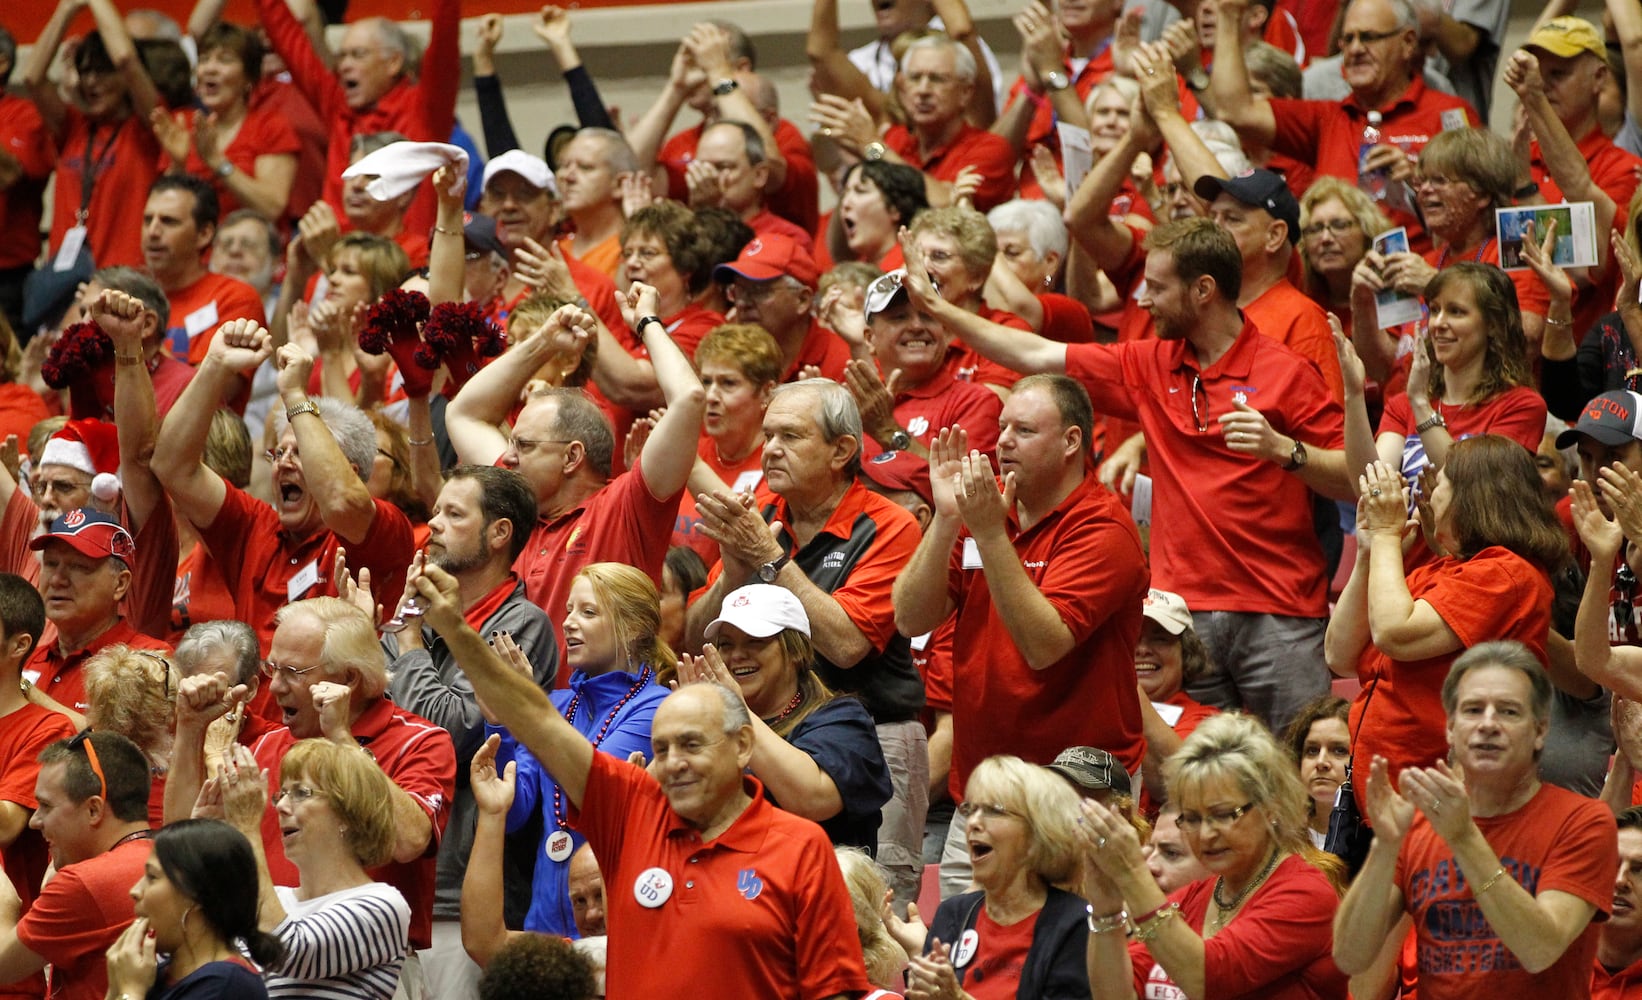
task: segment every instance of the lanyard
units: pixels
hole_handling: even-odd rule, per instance
[[[88,210],[94,184],[101,171],[101,160],[109,154],[125,125],[129,119],[122,119],[113,129],[100,152],[95,149],[97,126],[90,126],[81,168],[81,201],[76,221],[80,225],[84,225],[88,216]]]

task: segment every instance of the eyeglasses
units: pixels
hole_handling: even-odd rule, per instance
[[[277,805],[288,797],[292,800],[293,805],[300,804],[316,796],[324,794],[308,786],[299,784],[280,789],[272,798],[273,804]]]
[[[1457,178],[1451,178],[1438,175],[1428,175],[1417,172],[1410,180],[1411,185],[1417,189],[1428,184],[1434,187],[1441,187],[1445,188],[1459,184],[1470,184]]]
[[[1342,33],[1339,38],[1339,46],[1342,50],[1357,42],[1365,46],[1401,35],[1406,28],[1397,28],[1389,31],[1381,32],[1362,31]]]
[[[1208,406],[1207,390],[1203,389],[1200,374],[1194,373],[1193,378],[1191,402],[1194,420],[1199,433],[1207,433],[1209,429],[1206,414]],[[1202,398],[1201,408],[1199,400],[1200,394]]]
[[[623,248],[621,252],[621,259],[625,260],[635,258],[644,262],[649,262],[666,255],[668,251],[651,247],[634,247],[632,248]]]
[[[785,284],[780,278],[762,282],[739,282],[730,286],[731,300],[738,304],[749,303],[761,303],[769,300],[781,291]]]
[[[281,448],[267,449],[263,454],[268,463],[276,465],[288,457],[294,461],[300,458],[295,444]]]
[[[171,695],[171,683],[172,665],[170,660],[158,651],[143,649],[133,649],[133,653],[151,660],[159,666],[162,675],[165,699],[169,702]]]
[[[1302,228],[1301,232],[1304,237],[1311,238],[1321,235],[1325,230],[1336,236],[1340,236],[1357,226],[1356,220],[1344,219],[1336,219],[1325,222],[1315,222]]]
[[[1634,606],[1638,578],[1629,565],[1622,561],[1615,577],[1615,584],[1618,594],[1612,605],[1612,612],[1615,625],[1623,633],[1632,628],[1635,619]]]
[[[92,731],[88,728],[71,739],[67,745],[67,749],[71,751],[78,749],[84,752],[89,767],[99,782],[98,796],[106,799],[108,794],[105,776],[94,745],[90,739]]]
[[[572,441],[559,439],[529,439],[511,435],[509,439],[509,446],[522,456],[534,452],[537,448],[548,445],[569,445]]]
[[[956,807],[955,813],[965,822],[978,812],[984,819],[993,819],[1009,817],[1020,819],[1025,819],[1023,814],[995,803],[982,803],[967,801]]]
[[[289,680],[299,677],[319,668],[318,664],[302,668],[286,665],[281,665],[265,659],[261,665],[261,673],[268,678],[274,678],[282,674]]]
[[[924,85],[937,86],[946,86],[952,84],[957,78],[955,74],[927,72],[919,73],[905,74],[905,79],[908,84],[914,86]]]
[[[1182,812],[1176,819],[1177,828],[1186,833],[1195,833],[1204,828],[1211,830],[1227,830],[1252,809],[1257,803],[1250,802],[1229,811],[1215,810],[1206,815]]]

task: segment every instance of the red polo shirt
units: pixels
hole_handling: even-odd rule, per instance
[[[1000,397],[982,384],[962,379],[958,371],[965,358],[958,350],[952,349],[941,367],[924,384],[902,390],[893,399],[893,416],[897,425],[927,448],[942,428],[961,425],[967,433],[970,448],[991,458],[996,450],[1002,404]],[[927,498],[931,497],[928,460],[910,452],[889,453],[869,434],[863,437],[863,459],[870,462],[897,462],[905,465],[918,493]]]
[[[168,295],[171,310],[165,340],[174,358],[185,358],[194,366],[202,363],[211,340],[220,325],[237,318],[251,319],[260,324],[266,323],[262,299],[254,287],[242,280],[228,275],[206,272],[197,281]]]
[[[805,1000],[870,992],[849,896],[830,843],[818,825],[770,805],[757,778],[742,778],[752,804],[709,844],[673,811],[657,782],[643,770],[604,754],[595,754],[581,808],[570,810],[571,823],[587,837],[604,873],[610,929],[606,992],[613,997],[678,996],[680,984],[708,984],[723,996],[801,998]]]
[[[908,164],[917,168],[933,179],[952,182],[965,167],[976,167],[983,178],[973,197],[975,208],[983,213],[1011,198],[1015,192],[1017,159],[1007,139],[964,122],[950,141],[933,151],[927,159],[920,155],[918,138],[903,125],[895,125],[884,136],[884,144]]]
[[[445,729],[398,707],[384,696],[367,708],[352,726],[352,733],[395,785],[413,798],[431,820],[434,832],[424,855],[408,863],[391,862],[370,870],[371,876],[400,890],[412,912],[410,943],[413,948],[430,948],[436,857],[455,792],[456,761],[451,737]],[[270,807],[263,816],[262,837],[270,875],[275,885],[299,885],[298,869],[284,855],[277,811]],[[271,797],[280,791],[280,761],[296,741],[289,728],[281,725],[251,745],[259,765],[268,771]]]
[[[1066,344],[1090,342],[1095,339],[1093,320],[1088,308],[1081,302],[1059,293],[1045,293],[1037,296],[1043,309],[1042,328],[1038,331],[1042,337]]]
[[[1022,532],[1014,509],[1008,513],[1007,529],[1028,577],[1072,632],[1076,645],[1054,665],[1035,671],[1022,657],[993,600],[979,554],[967,532],[952,554],[947,591],[957,608],[952,645],[956,683],[952,687],[953,737],[950,789],[958,799],[972,769],[990,755],[1011,754],[1045,765],[1068,746],[1089,745],[1108,750],[1133,772],[1146,751],[1133,657],[1150,577],[1136,527],[1119,499],[1090,474],[1049,514]]]
[[[122,618],[78,652],[63,654],[55,641],[37,647],[24,667],[24,672],[36,674],[35,684],[42,691],[66,707],[82,714],[90,707],[84,696],[84,663],[107,647],[122,643],[137,649],[157,650],[169,656],[173,649],[166,643],[138,632],[126,619]]]
[[[767,194],[767,205],[771,211],[795,224],[807,233],[818,231],[819,209],[819,179],[812,148],[801,130],[788,119],[778,119],[774,132],[777,145],[787,164],[786,178],[779,190]],[[657,162],[666,170],[668,178],[668,197],[681,202],[689,201],[685,173],[689,163],[693,160],[705,122],[674,134],[663,145],[657,155]]]
[[[633,470],[619,475],[578,506],[551,519],[540,519],[512,569],[524,581],[528,598],[557,622],[563,616],[572,579],[589,563],[604,561],[624,562],[646,572],[660,588],[662,568],[682,490],[662,499],[652,496],[637,463]],[[568,685],[568,671],[560,671],[559,687]]]
[[[1152,564],[1155,570],[1154,586],[1180,594],[1194,610],[1217,610],[1321,618],[1328,612],[1325,567],[1313,525],[1310,491],[1298,476],[1283,471],[1279,464],[1233,452],[1226,446],[1218,418],[1234,409],[1234,399],[1243,398],[1266,417],[1275,431],[1323,449],[1343,448],[1343,414],[1314,365],[1246,322],[1236,342],[1219,360],[1202,371],[1187,340],[1072,345],[1067,348],[1066,372],[1087,386],[1096,409],[1139,422],[1146,435],[1153,486]]]
[[[274,629],[273,614],[287,603],[315,596],[336,596],[333,575],[337,547],[346,547],[350,571],[368,567],[377,595],[402,594],[406,570],[414,554],[411,526],[404,513],[384,500],[375,499],[375,515],[365,538],[358,544],[349,544],[325,527],[301,540],[286,534],[274,508],[225,482],[226,495],[214,521],[198,533],[223,573],[233,597],[236,617],[257,630],[262,649],[268,649]]]
[[[1276,126],[1272,150],[1313,166],[1319,176],[1337,176],[1355,183],[1358,177],[1359,153],[1368,111],[1353,94],[1340,101],[1271,98],[1270,103]],[[1405,152],[1417,154],[1431,138],[1440,131],[1482,124],[1473,109],[1462,98],[1427,89],[1422,76],[1416,76],[1405,91],[1387,107],[1382,108],[1381,141],[1401,147]],[[1390,213],[1394,225],[1407,225],[1411,237],[1425,231],[1417,218],[1407,213]]]
[[[783,375],[784,382],[797,380],[805,366],[814,366],[820,369],[822,377],[843,383],[845,366],[852,356],[849,345],[835,333],[825,328],[816,320],[812,320],[811,324],[794,362]]]

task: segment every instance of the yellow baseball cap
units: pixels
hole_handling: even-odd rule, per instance
[[[1547,21],[1534,32],[1524,44],[1525,48],[1543,50],[1553,55],[1566,58],[1573,57],[1583,53],[1589,53],[1606,60],[1607,56],[1605,43],[1601,31],[1590,22],[1582,18],[1571,16],[1560,16]]]

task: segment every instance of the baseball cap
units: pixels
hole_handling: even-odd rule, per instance
[[[40,551],[52,540],[64,542],[82,554],[92,558],[114,557],[129,562],[133,559],[135,548],[132,536],[120,522],[109,514],[89,509],[79,508],[61,515],[53,521],[49,531],[30,541],[30,549]]]
[[[467,216],[463,229],[464,243],[470,249],[486,253],[495,253],[507,259],[508,252],[500,237],[498,225],[491,216],[473,213]]]
[[[513,172],[534,186],[557,196],[555,176],[545,160],[518,149],[511,149],[489,160],[484,168],[481,187],[487,186],[496,175],[505,172]]]
[[[867,287],[864,298],[864,312],[867,320],[873,315],[888,308],[898,295],[909,294],[905,291],[906,269],[902,267],[884,274],[875,280]]]
[[[1567,58],[1588,52],[1607,61],[1606,49],[1602,33],[1595,25],[1585,19],[1573,16],[1560,16],[1547,21],[1534,31],[1524,44],[1525,48],[1542,50],[1556,56]]]
[[[1557,435],[1556,446],[1560,449],[1577,446],[1581,434],[1610,447],[1622,446],[1633,440],[1642,440],[1642,395],[1629,390],[1614,390],[1602,394],[1592,399],[1582,410],[1576,426]]]
[[[752,584],[737,589],[724,597],[719,616],[707,625],[704,635],[709,642],[715,641],[722,625],[728,624],[755,638],[769,638],[788,628],[798,631],[806,636],[810,635],[809,619],[797,597],[785,588],[767,584]]]
[[[1268,169],[1256,168],[1249,172],[1230,179],[1204,175],[1194,183],[1194,193],[1206,202],[1211,202],[1223,192],[1245,205],[1262,209],[1287,224],[1289,243],[1298,244],[1300,211],[1298,202],[1282,176]]]
[[[741,251],[734,261],[718,265],[714,273],[715,281],[730,282],[737,276],[753,281],[768,281],[785,275],[793,277],[812,290],[816,287],[820,272],[807,247],[785,235],[771,233],[755,237]]]
[[[1149,590],[1143,602],[1143,614],[1160,625],[1172,635],[1178,636],[1194,625],[1186,602],[1177,594],[1153,588]]]
[[[1092,791],[1112,791],[1124,796],[1132,796],[1132,787],[1129,775],[1120,762],[1105,750],[1086,746],[1075,746],[1063,750],[1047,768],[1059,774],[1085,789]]]
[[[916,493],[927,503],[934,505],[928,461],[909,451],[886,450],[861,462],[860,477],[886,491],[906,491]]]

